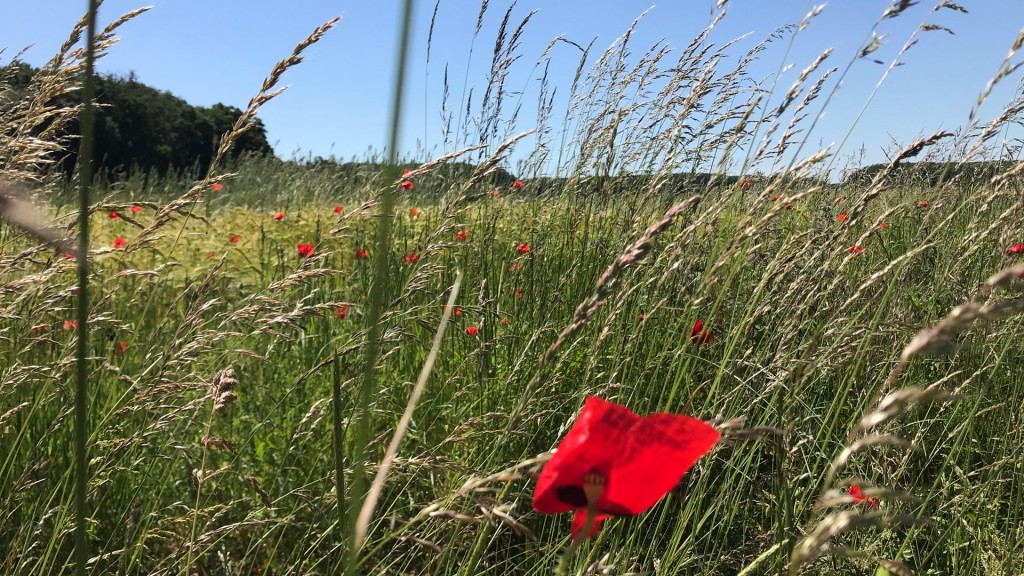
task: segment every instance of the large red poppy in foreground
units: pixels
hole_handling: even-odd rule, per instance
[[[571,535],[576,538],[586,525],[590,510],[596,512],[586,537],[595,535],[602,522],[610,516],[635,515],[644,512],[675,487],[697,460],[711,449],[719,438],[718,432],[703,421],[683,415],[656,413],[642,418],[625,407],[596,397],[589,397],[576,421],[542,471],[534,491],[533,506],[536,511],[550,514],[575,511]]]

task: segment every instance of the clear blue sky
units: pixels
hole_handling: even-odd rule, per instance
[[[244,108],[274,63],[319,24],[340,15],[341,23],[307,53],[306,62],[288,72],[283,82],[291,88],[260,112],[272,144],[281,157],[307,154],[356,158],[384,148],[400,1],[151,0],[154,9],[121,28],[121,42],[97,65],[102,72],[135,73],[141,81],[202,106],[220,102]],[[840,154],[853,154],[864,144],[868,163],[880,161],[893,140],[906,143],[918,135],[961,126],[986,83],[992,77],[1024,22],[1024,0],[962,0],[970,15],[944,10],[934,15],[930,11],[937,0],[923,0],[899,18],[884,21],[877,31],[890,36],[874,56],[888,63],[918,24],[925,20],[952,28],[957,33],[927,32],[888,79]],[[637,16],[654,6],[639,25],[632,41],[634,60],[659,39],[680,50],[708,23],[714,1],[674,0],[654,4],[649,0],[520,0],[513,12],[513,23],[538,10],[526,30],[508,87],[525,92],[519,129],[530,129],[541,71],[533,66],[550,40],[559,35],[584,45],[596,36],[595,55],[619,37]],[[492,0],[471,58],[470,53],[480,1],[441,0],[428,67],[425,63],[426,39],[434,2],[417,2],[403,139],[403,153],[422,159],[445,151],[440,132],[441,80],[447,63],[452,100],[459,101],[466,85],[477,87],[477,101],[486,83],[494,37],[510,0]],[[843,68],[864,45],[889,0],[833,0],[798,38],[787,56],[787,42],[776,42],[751,69],[756,76],[774,73],[783,65],[792,65],[779,81],[784,90],[825,47],[836,48],[829,65]],[[7,0],[0,26],[1,63],[24,46],[33,45],[22,59],[38,67],[54,53],[86,6],[85,0]],[[798,23],[814,4],[796,0],[732,0],[727,17],[711,37],[719,43],[750,33],[730,54],[737,57],[780,25]],[[853,67],[809,142],[812,148],[841,140],[886,67],[860,60]],[[561,99],[566,98],[579,52],[562,43],[553,49],[550,75]],[[982,111],[982,119],[993,118],[1015,93],[1018,76],[1005,80]],[[130,0],[106,0],[100,12],[101,25],[142,4]]]

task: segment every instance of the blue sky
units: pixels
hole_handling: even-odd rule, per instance
[[[384,147],[400,2],[181,0],[153,0],[153,9],[120,29],[121,42],[97,65],[101,71],[122,74],[134,72],[141,81],[202,106],[220,102],[244,108],[271,68],[316,26],[335,16],[343,16],[338,26],[307,52],[307,60],[284,77],[289,89],[260,112],[272,144],[280,157],[315,155],[361,158]],[[953,130],[964,124],[974,102],[998,68],[1024,22],[1024,2],[1016,0],[962,0],[970,14],[930,10],[938,0],[924,0],[901,17],[883,21],[876,32],[890,36],[874,55],[888,64],[916,26],[925,21],[950,27],[957,33],[927,32],[886,80],[839,155],[853,155],[863,146],[866,163],[883,161],[885,149],[939,129]],[[528,112],[535,109],[540,70],[534,65],[551,39],[560,35],[584,45],[596,37],[595,56],[620,36],[634,19],[650,8],[631,39],[635,58],[660,39],[679,50],[708,24],[714,1],[678,0],[656,3],[632,0],[520,0],[513,10],[513,23],[538,10],[524,32],[520,57],[507,84],[523,94],[524,113],[517,128],[532,128]],[[451,99],[459,103],[469,86],[485,87],[494,37],[510,1],[491,1],[478,38],[472,40],[480,1],[441,0],[428,67],[425,62],[428,27],[435,2],[417,2],[411,64],[405,84],[407,103],[402,142],[404,155],[421,160],[447,151],[441,136],[442,77],[447,64]],[[758,77],[792,64],[779,80],[783,91],[825,47],[836,49],[829,65],[844,68],[866,41],[889,0],[832,0],[786,52],[788,41],[776,42],[750,69]],[[87,3],[64,0],[9,0],[0,23],[0,63],[25,46],[33,45],[22,59],[39,66],[56,51]],[[816,3],[791,0],[731,0],[726,18],[711,36],[717,44],[750,33],[729,53],[737,57],[778,27],[799,22]],[[887,66],[857,60],[810,138],[806,152],[842,140]],[[565,98],[580,53],[563,43],[552,49],[549,76]],[[982,111],[983,120],[996,116],[1017,90],[1017,76],[1004,80]],[[140,5],[129,0],[106,0],[100,12],[101,25]]]

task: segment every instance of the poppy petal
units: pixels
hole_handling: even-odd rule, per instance
[[[578,538],[580,533],[585,529],[589,515],[587,509],[580,509],[575,512],[572,520],[571,535],[573,539]],[[585,538],[592,538],[598,533],[604,521],[612,517],[612,515],[603,513],[596,513]]]
[[[698,419],[683,415],[656,413],[642,419],[632,426],[623,443],[616,452],[607,488],[598,504],[599,509],[611,511],[621,508],[632,514],[642,513],[675,487],[688,470],[715,445],[719,438],[719,433],[715,428]]]
[[[583,478],[588,472],[597,471],[608,479],[613,459],[619,451],[628,431],[640,421],[640,417],[623,406],[592,396],[587,399],[580,414],[552,457],[542,470],[534,492],[533,507],[536,511],[549,514],[566,512],[587,504],[582,492]]]

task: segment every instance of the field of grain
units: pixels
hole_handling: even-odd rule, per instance
[[[805,69],[795,87],[775,87],[784,105],[764,106],[765,91],[745,89],[744,60],[723,65],[717,46],[700,37],[669,61],[654,51],[627,67],[621,40],[580,71],[567,119],[540,118],[573,131],[568,138],[505,130],[500,83],[461,150],[439,158],[345,165],[259,158],[215,162],[207,174],[102,178],[91,187],[86,311],[77,277],[80,185],[47,170],[48,154],[60,146],[50,128],[80,112],[46,107],[47,98],[75,89],[86,53],[69,45],[34,87],[36,99],[0,102],[0,212],[0,528],[0,573],[65,574],[75,571],[75,529],[86,535],[87,573],[108,574],[696,574],[1022,574],[1024,565],[1024,241],[1021,164],[1009,161],[982,175],[969,171],[990,138],[1024,111],[1018,99],[990,124],[913,141],[873,174],[836,183],[821,177],[831,155],[809,149],[807,110],[827,106],[822,59]],[[569,540],[570,515],[540,515],[530,506],[537,476],[589,395],[612,400],[638,413],[684,413],[714,425],[722,438],[662,501],[643,514],[611,519],[590,539]],[[329,30],[328,24],[279,65],[220,149],[238,137],[302,50]],[[75,514],[76,440],[87,446],[85,519]],[[931,179],[905,166],[942,146],[942,174]],[[517,145],[533,151],[513,168],[506,161]],[[364,507],[369,487],[383,465],[376,502]],[[75,425],[76,398],[87,414],[87,430]],[[83,370],[86,395],[76,395],[76,370]],[[558,153],[558,173],[540,171]],[[772,172],[743,170],[767,162]]]

